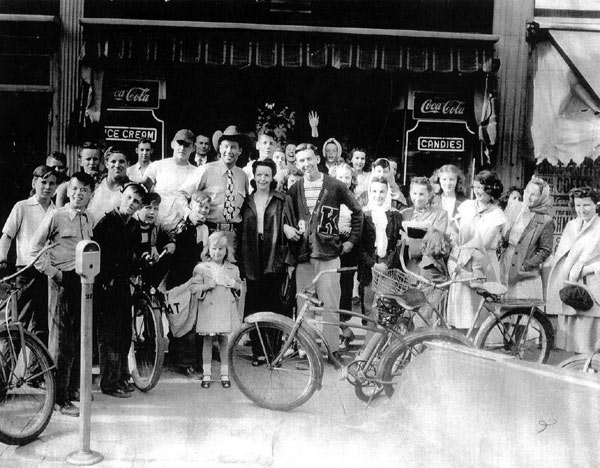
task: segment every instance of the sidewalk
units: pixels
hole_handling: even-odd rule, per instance
[[[333,466],[355,467],[376,466],[384,467],[396,465],[400,459],[411,460],[410,466],[443,466],[431,451],[408,427],[398,423],[402,418],[402,409],[385,398],[379,399],[368,408],[354,396],[351,385],[341,380],[333,367],[327,365],[324,386],[307,404],[289,413],[274,412],[256,407],[234,387],[226,390],[215,384],[208,390],[200,389],[200,383],[166,370],[156,389],[146,394],[137,391],[131,399],[115,399],[94,391],[92,422],[91,448],[105,457],[98,467],[216,467],[226,465],[230,467],[280,467]],[[68,454],[78,449],[78,420],[54,412],[50,425],[39,439],[24,447],[11,447],[0,444],[0,464],[1,468],[60,467],[70,466],[64,461]]]

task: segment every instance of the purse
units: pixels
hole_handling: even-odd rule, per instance
[[[593,307],[596,301],[590,289],[582,283],[576,283],[568,281],[564,281],[564,287],[559,292],[559,297],[563,303],[579,311],[588,311]]]

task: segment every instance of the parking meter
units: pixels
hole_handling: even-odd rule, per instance
[[[76,247],[76,261],[75,272],[80,275],[82,288],[81,297],[81,335],[80,346],[81,352],[80,375],[80,418],[79,423],[80,449],[70,454],[66,459],[70,464],[81,465],[91,465],[97,463],[103,459],[102,455],[90,450],[92,365],[93,282],[100,271],[100,248],[97,242],[89,240],[81,240]]]
[[[85,240],[78,243],[76,247],[76,263],[75,267],[76,273],[80,275],[82,283],[93,283],[95,278],[100,271],[100,248],[97,242],[89,240]]]

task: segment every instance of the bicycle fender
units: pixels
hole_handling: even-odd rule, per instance
[[[282,324],[291,328],[295,326],[295,321],[288,317],[272,312],[257,312],[243,319],[245,323],[253,323],[270,321]],[[327,345],[322,333],[318,330],[305,322],[302,322],[300,329],[314,340],[319,338]],[[318,390],[321,390],[324,370],[324,359],[317,345],[316,353],[318,357],[320,370],[319,375]]]
[[[46,347],[38,337],[30,332],[27,331],[24,333],[37,343],[50,364],[50,365],[55,371],[56,365],[49,352]],[[19,333],[19,329],[18,325],[14,324],[9,324],[8,327],[3,327],[2,331],[14,332]]]

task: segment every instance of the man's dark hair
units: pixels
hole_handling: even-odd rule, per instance
[[[67,158],[65,153],[57,151],[53,151],[55,152],[50,153],[48,157],[56,160],[63,163],[66,167],[67,165]]]
[[[70,180],[75,179],[86,186],[89,186],[91,190],[95,190],[95,183],[94,178],[90,175],[82,171],[77,171],[79,172],[75,172],[71,177]]]
[[[153,147],[151,139],[147,137],[140,137],[137,142],[136,147],[140,145],[140,144],[144,144],[147,143],[151,145],[151,147]]]

